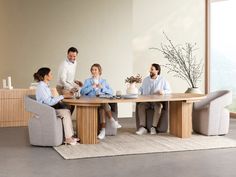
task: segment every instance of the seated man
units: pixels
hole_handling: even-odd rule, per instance
[[[151,65],[150,72],[150,76],[148,76],[144,79],[141,88],[140,86],[140,91],[142,95],[162,94],[166,94],[171,92],[171,90],[168,82],[161,76],[160,75],[161,69],[159,64],[155,63]],[[146,124],[146,109],[150,108],[154,108],[154,112],[152,126],[150,130],[150,134],[152,134],[152,135],[157,133],[156,128],[158,124],[161,115],[161,111],[163,106],[160,102],[144,102],[138,104],[138,113],[140,120],[140,127],[136,134],[141,135],[142,135],[147,133]]]

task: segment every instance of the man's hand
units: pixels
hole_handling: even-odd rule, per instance
[[[82,87],[83,85],[84,84],[80,81],[76,80],[73,82],[76,83],[78,85],[80,86],[78,87]]]
[[[69,91],[72,93],[78,92],[78,89],[74,87],[75,88],[73,88]]]
[[[162,90],[158,90],[156,93],[156,94],[163,95],[164,93],[164,91]]]

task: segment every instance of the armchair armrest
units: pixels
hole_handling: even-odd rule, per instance
[[[218,91],[210,93],[207,97],[207,98],[204,99],[198,102],[194,103],[194,109],[200,109],[204,108],[203,109],[208,106],[210,106],[210,107],[216,104],[216,105],[218,104],[222,107],[224,107],[231,104],[232,102],[232,92],[227,90],[220,90],[222,91]]]
[[[227,92],[226,92],[220,96],[212,100],[210,103],[212,106],[217,105],[223,107],[225,107],[231,104],[232,102],[232,93],[233,92],[229,91]]]
[[[35,117],[40,119],[44,120],[43,119],[47,122],[49,121],[51,123],[54,121],[56,121],[56,114],[55,109],[47,105],[39,103],[31,97],[29,96],[25,96],[25,105],[26,111],[30,112],[38,116]]]

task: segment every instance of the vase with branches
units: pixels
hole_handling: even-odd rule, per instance
[[[167,35],[163,32],[163,33],[165,37],[169,44],[165,44],[161,43],[161,48],[157,48],[153,47],[149,49],[154,49],[160,51],[168,61],[169,62],[163,66],[168,69],[167,73],[171,73],[170,72],[174,73],[173,77],[177,77],[182,79],[186,81],[188,84],[190,88],[196,88],[198,87],[197,83],[200,81],[203,71],[203,67],[202,60],[198,61],[196,57],[195,52],[197,49],[196,43],[193,44],[189,43],[182,44],[176,45],[169,39]]]

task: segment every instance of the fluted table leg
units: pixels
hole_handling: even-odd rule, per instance
[[[84,105],[80,104],[82,105],[77,105],[77,113],[76,120],[77,134],[80,139],[80,143],[83,144],[94,144],[98,143],[97,138],[98,120],[98,106],[100,106],[100,104],[88,104]]]

